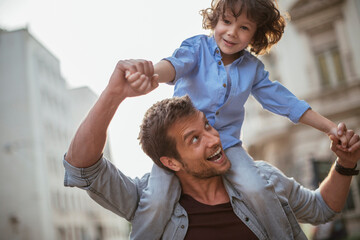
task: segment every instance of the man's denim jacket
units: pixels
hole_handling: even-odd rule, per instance
[[[88,194],[98,203],[109,210],[131,222],[136,212],[143,191],[146,187],[149,179],[149,174],[145,174],[141,179],[137,178],[133,179],[126,176],[111,163],[102,157],[97,163],[90,167],[86,168],[76,168],[72,166],[65,160],[63,161],[65,169],[65,174],[64,185],[73,187],[75,186],[87,190]],[[287,218],[280,218],[284,215],[274,216],[274,229],[278,226],[277,222],[282,221],[289,221],[291,228],[287,230],[290,238],[297,239],[307,239],[300,227],[298,221],[314,224],[318,224],[326,222],[332,219],[337,214],[327,206],[318,190],[313,191],[305,188],[293,179],[285,176],[281,171],[265,162],[261,161],[254,162],[258,167],[260,171],[269,182],[273,184],[275,192],[274,193],[281,203],[286,214]],[[232,204],[235,213],[256,235],[260,239],[268,239],[264,230],[257,220],[260,216],[255,216],[247,205],[241,193],[236,192],[232,185],[224,177],[224,183]],[[188,226],[188,220],[187,213],[181,205],[177,203],[170,220],[164,230],[162,239],[170,240],[171,239],[177,240],[184,239]],[[156,219],[153,227],[156,227]],[[137,231],[137,229],[132,229],[132,231]]]

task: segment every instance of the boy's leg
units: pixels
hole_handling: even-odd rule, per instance
[[[226,174],[227,178],[245,198],[248,205],[257,217],[257,219],[265,229],[270,239],[293,239],[293,236],[291,226],[281,205],[281,204],[274,191],[274,187],[261,175],[252,158],[240,145],[237,145],[225,150],[225,152],[232,164],[230,171]],[[282,216],[281,218],[275,219],[276,216]],[[275,223],[277,227],[273,227]]]
[[[179,200],[181,192],[180,184],[178,178],[172,173],[161,168],[154,164],[149,179],[148,185],[141,195],[139,205],[133,220],[131,221],[132,225],[132,231],[130,235],[130,240],[143,240],[160,239],[167,223],[170,219],[176,202]]]

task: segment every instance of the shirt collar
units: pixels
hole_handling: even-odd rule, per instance
[[[220,54],[220,50],[218,46],[217,45],[217,44],[213,35],[209,37],[209,39],[208,37],[209,41],[208,45],[211,53],[215,56],[215,55]]]

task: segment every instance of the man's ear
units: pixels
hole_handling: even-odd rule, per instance
[[[164,157],[160,157],[160,160],[164,166],[174,171],[178,171],[181,169],[181,165],[182,166],[180,162],[173,158],[169,157],[162,156]]]

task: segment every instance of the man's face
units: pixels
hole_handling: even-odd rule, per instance
[[[196,178],[209,178],[221,175],[229,169],[231,165],[222,148],[218,132],[209,124],[203,112],[197,111],[194,115],[180,120],[173,125],[169,130],[169,136],[173,137],[176,141],[176,145],[178,152],[181,157],[179,160],[182,164],[180,171],[182,171],[186,174]]]

